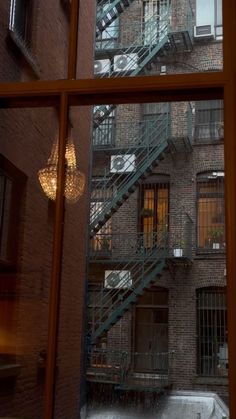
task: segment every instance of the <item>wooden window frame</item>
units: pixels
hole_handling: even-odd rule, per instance
[[[136,103],[156,101],[178,101],[224,99],[225,153],[226,168],[225,172],[226,208],[227,266],[227,297],[229,344],[229,389],[230,415],[231,419],[236,419],[236,359],[235,355],[236,343],[236,329],[235,325],[236,313],[235,297],[236,293],[236,260],[235,256],[236,242],[236,225],[235,221],[236,207],[236,148],[235,144],[236,116],[236,49],[232,47],[232,41],[236,36],[236,0],[224,0],[223,5],[224,45],[224,70],[219,72],[200,73],[145,77],[104,79],[76,80],[78,18],[79,16],[79,5],[85,3],[78,0],[71,0],[71,17],[69,38],[68,65],[68,79],[56,81],[41,81],[21,83],[0,83],[0,106],[4,108],[13,108],[57,106],[60,110],[59,131],[59,146],[58,179],[54,231],[50,302],[49,309],[49,328],[47,365],[45,386],[46,390],[44,419],[52,419],[53,415],[55,396],[55,370],[57,339],[57,331],[59,316],[58,310],[59,302],[62,246],[63,230],[65,167],[65,151],[68,122],[68,114],[69,106],[74,106],[115,103]]]

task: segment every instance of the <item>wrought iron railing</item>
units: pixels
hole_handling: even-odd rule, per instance
[[[100,349],[92,347],[88,354],[87,375],[87,379],[91,381],[102,382],[117,384],[119,388],[138,389],[144,389],[151,391],[165,388],[169,383],[169,373],[173,356],[173,352],[139,352],[120,350],[113,350],[112,348]]]
[[[166,244],[165,243],[166,257],[182,257],[191,260],[192,258],[192,252],[194,247],[193,242],[193,232],[194,224],[189,214],[183,213],[181,217],[178,219],[170,221],[176,221],[176,224],[170,224],[170,231],[168,231],[168,224],[160,226],[156,232],[150,231],[138,233],[139,232],[129,233],[106,233],[98,232],[90,241],[90,261],[100,260],[110,258],[113,262],[117,260],[119,263],[113,270],[126,269],[121,266],[119,261],[124,262],[131,258],[137,260],[141,260],[146,257],[150,249],[154,248],[163,242],[163,236],[165,236]],[[155,259],[158,254],[152,253],[148,256]]]
[[[99,382],[114,383],[119,384],[124,382],[125,373],[127,368],[128,352],[124,351],[120,351],[109,349],[101,349],[91,348],[88,354],[87,375],[87,379],[93,381]]]
[[[162,36],[166,34],[169,27],[169,12],[164,16],[160,16],[157,14],[153,14],[150,18],[145,21],[133,22],[129,22],[129,24],[121,34],[117,40],[116,49],[120,50],[125,49],[125,53],[131,53],[131,51],[127,51],[127,47],[129,49],[139,46],[146,46],[152,44],[157,44]],[[109,32],[109,27],[98,34],[96,41],[96,51],[107,49],[114,49],[114,40],[110,39]],[[119,30],[119,26],[118,22],[115,26],[113,23],[114,32]],[[105,38],[107,35],[107,39]]]
[[[133,31],[129,24],[129,29],[133,38],[133,42],[125,32],[118,42],[117,49],[124,53],[123,59],[126,59],[125,64],[121,65],[115,59],[120,60],[120,57],[115,57],[113,63],[109,61],[103,65],[103,69],[99,76],[100,77],[116,77],[129,75],[134,76],[140,73],[143,68],[168,41],[169,16],[163,17],[159,23],[157,24],[158,16],[154,15],[145,23],[145,30],[142,25],[134,24]],[[104,34],[102,37],[100,47],[102,50],[107,49],[114,49],[114,40],[113,38],[104,43]],[[99,48],[99,40],[97,40],[96,43],[97,51]],[[133,35],[136,33],[136,37]]]
[[[149,251],[157,246],[163,241],[163,236],[165,233],[166,242],[168,242],[168,231],[161,226],[158,232],[151,232],[140,233],[136,232],[132,233],[97,233],[90,241],[90,261],[92,260],[101,259],[103,256],[112,258],[113,260],[122,261],[128,260],[132,257],[132,261],[144,259]],[[153,251],[149,256],[153,258],[157,256]],[[121,269],[121,265],[117,265],[114,269],[115,270]]]
[[[224,137],[224,126],[223,122],[219,122],[215,121],[216,122],[195,123],[194,136],[195,142],[202,143],[212,141],[218,141],[223,139]]]
[[[120,259],[116,265],[115,269],[110,270],[104,281],[100,286],[100,291],[96,295],[96,301],[88,306],[91,312],[91,316],[88,320],[90,328],[89,333],[91,337],[92,341],[102,334],[106,330],[127,310],[130,304],[136,300],[137,296],[142,294],[144,289],[150,284],[162,270],[165,263],[165,258],[167,251],[167,234],[161,234],[153,233],[153,243],[152,247],[144,248],[143,243],[143,235],[137,241],[132,253],[124,264],[124,259]],[[99,295],[101,298],[99,301]]]
[[[100,149],[110,146],[121,149],[149,147],[151,145],[150,141],[155,133],[154,130],[158,129],[159,125],[162,121],[162,119],[168,123],[169,116],[168,113],[164,113],[161,115],[154,116],[147,120],[133,120],[132,122],[116,121],[112,118],[108,118],[104,120],[102,124],[93,131],[93,143],[94,147],[98,147]]]
[[[121,172],[110,173],[110,170],[105,170],[104,175],[100,182],[96,181],[94,184],[94,188],[91,195],[96,194],[96,200],[99,193],[101,198],[105,196],[110,196],[111,198],[105,201],[102,209],[99,209],[91,202],[91,227],[96,225],[96,220],[104,214],[106,214],[111,205],[111,202],[117,198],[124,187],[132,183],[132,179],[134,180],[139,179],[146,167],[149,161],[151,164],[157,157],[159,148],[161,151],[162,145],[166,145],[167,148],[167,140],[169,136],[169,119],[167,115],[155,118],[155,121],[149,122],[148,135],[146,131],[139,138],[139,146],[136,145],[136,149],[132,146],[127,149],[123,157],[128,156],[126,162],[126,167],[125,171]],[[133,157],[131,160],[130,156],[135,156],[135,168]]]

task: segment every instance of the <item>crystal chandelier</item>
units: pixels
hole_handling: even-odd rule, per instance
[[[66,163],[65,186],[65,197],[69,202],[73,203],[77,202],[79,198],[82,194],[84,190],[85,182],[85,178],[84,174],[79,171],[76,166],[76,162],[75,149],[73,142],[71,138],[68,138],[66,145],[66,151],[65,155]],[[53,144],[51,154],[47,162],[47,166],[43,168],[38,171],[38,176],[40,184],[44,192],[49,199],[54,200],[56,199],[57,183],[57,174],[58,152],[58,139]]]

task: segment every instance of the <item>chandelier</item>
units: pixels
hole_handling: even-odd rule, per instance
[[[85,178],[84,174],[79,171],[76,166],[76,162],[75,149],[73,142],[71,138],[67,139],[65,157],[66,162],[65,185],[65,197],[69,202],[73,203],[77,202],[79,198],[82,194],[84,190],[85,182]],[[49,199],[54,200],[56,199],[57,183],[57,176],[58,154],[58,139],[53,144],[50,157],[48,159],[46,167],[39,170],[38,172],[38,176],[40,184],[44,192]]]

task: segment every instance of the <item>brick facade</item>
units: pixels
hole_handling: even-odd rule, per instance
[[[205,287],[222,287],[226,285],[225,268],[225,253],[200,254],[197,250],[197,176],[204,171],[224,171],[224,148],[222,140],[209,141],[202,144],[195,138],[192,145],[192,151],[188,153],[180,151],[175,154],[168,153],[145,182],[151,181],[153,174],[164,174],[169,176],[169,227],[170,237],[173,243],[177,235],[184,236],[183,218],[187,212],[192,220],[192,262],[187,266],[171,265],[161,273],[161,277],[157,279],[154,285],[163,287],[169,291],[168,350],[175,352],[170,368],[171,383],[174,389],[189,390],[209,390],[214,391],[223,396],[227,396],[227,377],[199,377],[197,370],[197,315],[196,294],[198,289]],[[222,43],[213,39],[193,41],[193,48],[191,52],[183,52],[178,54],[168,51],[167,54],[158,55],[141,72],[146,75],[160,74],[161,66],[166,65],[166,74],[218,70],[222,69]],[[93,176],[103,176],[104,169],[109,172],[111,154],[122,154],[126,147],[131,146],[135,136],[135,124],[142,119],[143,111],[142,105],[118,105],[115,112],[116,142],[117,151],[106,150],[105,152],[94,150],[93,165]],[[138,208],[139,194],[137,186],[135,191],[111,217],[112,234],[122,233],[128,237],[133,236],[138,230]],[[127,350],[134,351],[135,321],[135,304],[130,309],[107,333],[107,348],[112,349]],[[141,6],[142,2],[133,2],[129,9],[120,16],[120,33],[119,42],[130,40],[130,46],[137,36],[131,29],[135,23],[139,23],[142,15]],[[171,130],[173,142],[186,136],[188,103],[172,103],[170,107],[171,119]],[[183,28],[186,23],[186,2],[172,1],[172,13],[171,20],[173,29]],[[108,269],[116,269],[112,263],[97,264],[93,261],[90,265],[89,278],[90,283],[104,283],[104,271]],[[194,130],[196,114],[192,112],[192,134]],[[125,245],[125,237],[119,250],[121,254]],[[195,11],[195,2],[192,2],[192,10]]]
[[[46,198],[40,186],[37,174],[39,169],[45,167],[54,141],[58,135],[58,110],[50,108],[35,108],[31,109],[1,109],[0,114],[0,153],[25,175],[26,179],[20,214],[20,232],[17,260],[17,269],[9,272],[0,270],[1,291],[3,282],[15,281],[14,300],[10,303],[4,296],[0,303],[1,319],[8,315],[9,305],[13,304],[15,312],[14,317],[15,330],[9,330],[14,343],[8,354],[8,364],[18,365],[17,375],[11,376],[9,368],[4,376],[4,363],[0,355],[0,416],[41,419],[43,414],[45,371],[45,360],[47,347],[48,317],[55,205]],[[62,287],[60,307],[60,321],[57,368],[57,394],[55,410],[55,418],[75,418],[79,417],[82,390],[81,385],[82,365],[84,346],[82,338],[83,330],[85,279],[85,257],[87,242],[78,240],[78,235],[86,236],[86,225],[80,221],[87,217],[88,182],[86,182],[85,193],[78,203],[71,205],[66,203],[64,247],[62,266]],[[63,79],[67,77],[68,34],[69,30],[69,14],[60,1],[47,1],[33,2],[31,21],[31,37],[29,53],[37,65],[30,65],[25,54],[28,52],[18,46],[8,29],[10,16],[10,0],[2,2],[0,8],[1,12],[0,47],[1,54],[0,77],[1,82]],[[84,65],[78,67],[78,77],[92,77],[93,33],[91,29],[94,21],[94,3],[89,0],[81,10],[78,46],[78,61]],[[70,118],[72,125],[71,134],[74,140],[78,167],[88,179],[90,157],[85,152],[90,130],[90,107],[81,108],[77,107],[71,111]],[[5,327],[6,323],[0,322],[0,330]],[[6,342],[1,344],[1,351]]]

